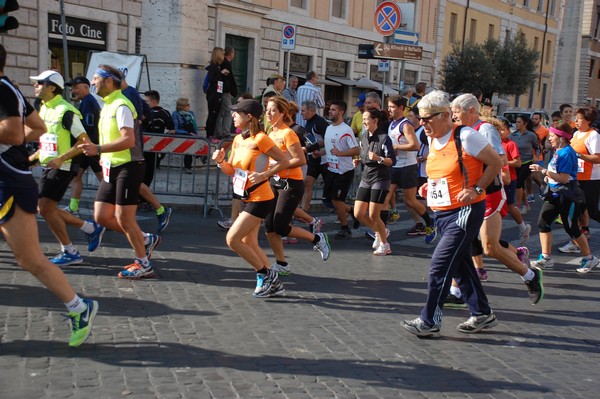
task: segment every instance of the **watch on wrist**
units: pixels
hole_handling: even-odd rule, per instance
[[[484,189],[476,185],[475,185],[472,187],[478,195],[482,195],[484,193]]]
[[[376,162],[379,164],[383,164],[385,159],[384,157],[380,157],[380,159]]]

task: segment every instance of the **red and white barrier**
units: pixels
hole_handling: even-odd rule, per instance
[[[192,155],[208,155],[209,150],[209,146],[207,142],[201,140],[179,136],[168,136],[148,135],[144,135],[144,152],[168,153]]]

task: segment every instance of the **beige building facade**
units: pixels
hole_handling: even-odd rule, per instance
[[[387,93],[394,93],[403,85],[413,85],[423,80],[430,86],[439,86],[439,71],[442,59],[454,45],[464,42],[482,42],[490,36],[501,40],[522,30],[530,44],[545,53],[539,64],[539,79],[527,94],[511,100],[511,107],[542,108],[548,105],[552,90],[552,77],[559,24],[560,0],[431,0],[397,1],[403,15],[400,29],[418,33],[423,60],[402,62],[392,59],[389,72],[378,72],[378,59],[358,59],[359,44],[371,44],[387,40],[375,30],[374,13],[381,0],[181,0],[177,1],[123,0],[65,0],[70,76],[86,73],[89,51],[103,51],[146,54],[151,88],[162,93],[161,105],[173,111],[177,97],[189,97],[202,125],[206,117],[205,97],[201,88],[211,49],[215,46],[236,48],[233,66],[241,92],[247,91],[256,96],[266,87],[266,79],[273,73],[286,74],[289,56],[289,73],[303,78],[310,69],[317,71],[326,98],[346,100],[351,106],[348,113],[354,112],[353,105],[359,93],[380,88],[384,78]],[[22,26],[0,37],[10,54],[6,74],[18,82],[26,95],[33,96],[33,89],[28,77],[50,67],[64,72],[59,1],[20,0],[21,9],[14,13]],[[289,52],[281,50],[283,25],[296,25],[296,47]],[[143,76],[138,89],[142,91],[148,88],[147,76]]]

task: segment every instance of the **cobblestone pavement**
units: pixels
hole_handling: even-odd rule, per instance
[[[333,254],[325,263],[307,242],[285,246],[294,274],[284,278],[286,296],[261,300],[252,297],[255,276],[250,267],[225,246],[225,232],[217,228],[215,214],[204,220],[200,211],[177,209],[153,260],[160,277],[141,281],[118,280],[115,275],[133,256],[123,237],[107,232],[103,245],[82,264],[63,268],[77,291],[101,302],[95,328],[87,343],[73,350],[67,346],[69,327],[61,315],[65,308],[29,274],[19,269],[5,243],[0,242],[0,397],[5,398],[482,398],[595,398],[600,387],[600,337],[599,285],[600,269],[583,276],[575,272],[575,257],[557,253],[567,236],[558,225],[555,230],[555,269],[544,272],[546,296],[538,306],[530,306],[523,281],[493,260],[485,260],[491,276],[484,287],[501,324],[481,334],[463,335],[454,327],[469,316],[465,309],[445,310],[441,340],[421,340],[405,332],[399,322],[417,316],[425,300],[428,265],[432,250],[421,237],[411,238],[405,234],[411,224],[404,212],[399,222],[391,227],[392,256],[374,257],[361,229],[353,231],[353,240],[332,240]],[[50,256],[60,249],[41,220],[40,231],[44,251]],[[139,213],[140,224],[148,232],[157,228],[152,213]],[[592,248],[598,255],[600,230],[592,224]],[[505,237],[515,236],[517,230],[513,221],[505,220]],[[539,236],[533,234],[530,241],[532,258],[539,253]],[[324,231],[335,232],[334,216],[326,213]],[[80,249],[85,248],[83,237],[73,230],[72,236]],[[530,222],[537,220],[536,210],[525,217]],[[263,235],[260,244],[267,246]]]

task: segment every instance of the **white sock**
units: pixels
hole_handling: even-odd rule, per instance
[[[81,230],[85,233],[90,234],[92,234],[95,230],[94,224],[90,222],[86,221],[84,221],[83,226],[79,229]]]
[[[76,294],[74,298],[70,301],[66,303],[65,304],[69,312],[81,313],[85,311],[87,308],[86,304],[83,301],[81,297],[80,297]]]
[[[535,275],[533,271],[534,270],[528,269],[525,275],[521,276],[521,278],[525,281],[532,281],[535,276]]]
[[[519,223],[518,225],[520,232],[522,232],[526,231],[526,225],[523,221],[520,225]]]
[[[462,296],[461,292],[459,287],[451,286],[450,291],[451,294],[458,298],[461,298]]]
[[[61,245],[61,248],[63,252],[67,252],[70,254],[75,254],[77,251],[72,243],[71,243],[67,245]]]
[[[144,237],[144,245],[148,245],[150,242],[150,234],[142,232],[142,233]]]
[[[136,258],[137,261],[145,268],[146,268],[150,267],[150,263],[146,255],[142,258]]]

